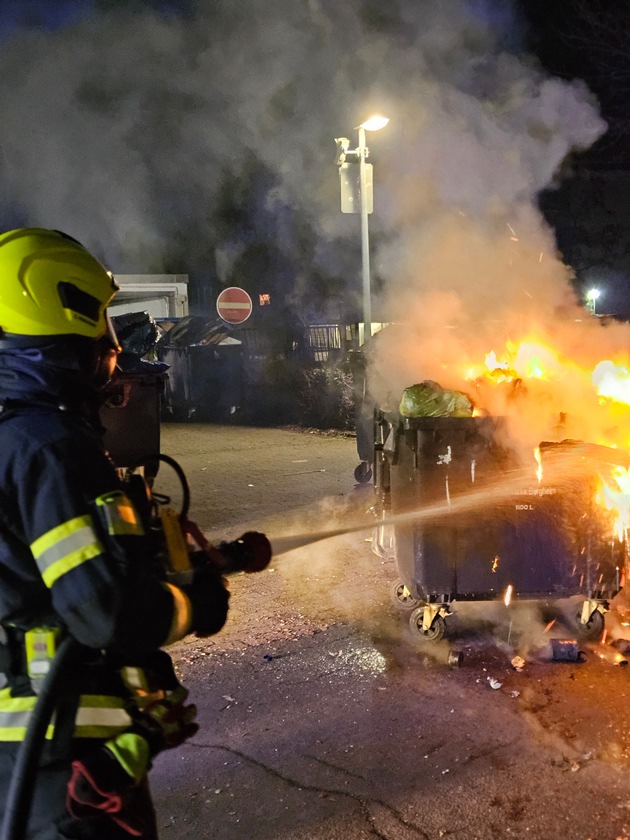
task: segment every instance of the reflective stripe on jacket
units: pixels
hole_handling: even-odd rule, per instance
[[[93,517],[90,514],[76,517],[56,526],[36,539],[30,547],[44,581],[49,589],[63,575],[104,552],[104,547],[97,534]],[[142,536],[144,531],[136,510],[123,491],[114,491],[103,495],[95,500],[97,508],[103,517],[109,536]]]
[[[75,719],[74,737],[107,739],[116,736],[130,727],[132,720],[125,707],[125,700],[117,696],[93,695],[81,695]],[[30,718],[37,701],[37,696],[21,697],[12,697],[9,688],[0,689],[0,741],[20,741],[24,739]],[[54,721],[47,727],[46,738],[51,739],[55,732]]]
[[[92,517],[87,515],[74,518],[57,526],[41,536],[31,544],[31,550],[35,558],[42,577],[49,589],[60,577],[85,562],[103,553],[103,546],[96,534]]]

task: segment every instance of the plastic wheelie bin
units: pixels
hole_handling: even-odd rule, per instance
[[[392,589],[393,599],[401,606],[414,608],[409,623],[428,639],[441,639],[455,602],[467,600],[488,601],[502,599],[509,585],[520,599],[559,599],[579,595],[584,596],[576,627],[584,636],[600,634],[609,599],[618,592],[625,559],[625,545],[612,539],[609,514],[593,501],[596,476],[604,464],[620,463],[621,455],[605,447],[590,447],[578,441],[540,444],[543,477],[538,481],[533,454],[531,470],[518,463],[513,452],[500,444],[502,420],[488,417],[406,417],[377,410],[375,414],[375,490],[385,515],[409,512],[440,504],[446,513],[437,518],[395,524],[395,554],[399,577]],[[476,501],[460,509],[457,498],[474,492]],[[505,485],[505,493],[495,491]]]

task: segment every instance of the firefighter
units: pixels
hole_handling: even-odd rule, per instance
[[[0,804],[3,812],[13,767],[43,680],[61,640],[69,636],[76,640],[78,652],[64,677],[36,778],[27,837],[33,840],[60,838],[158,838],[146,773],[158,751],[180,744],[196,731],[195,713],[163,647],[193,632],[202,637],[218,632],[227,618],[229,594],[221,573],[208,564],[197,567],[190,583],[178,587],[167,581],[140,506],[131,502],[124,483],[103,448],[99,415],[102,389],[112,376],[120,348],[106,311],[118,288],[112,275],[76,240],[56,230],[29,228],[0,234]],[[271,555],[265,535],[256,534],[255,549]]]

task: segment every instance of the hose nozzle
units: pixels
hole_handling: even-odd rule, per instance
[[[221,542],[217,549],[225,559],[225,567],[223,571],[227,573],[241,571],[248,573],[262,571],[269,565],[272,555],[272,550],[270,542],[264,534],[254,531],[248,531],[236,540],[229,542]]]

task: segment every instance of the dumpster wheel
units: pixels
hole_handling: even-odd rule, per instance
[[[419,633],[426,641],[436,642],[440,640],[444,637],[446,629],[446,623],[444,618],[441,614],[437,613],[428,627],[424,627],[424,622],[426,606],[418,606],[411,614],[409,618],[409,626],[414,633]]]
[[[362,461],[354,470],[354,475],[355,481],[359,484],[366,484],[371,481],[373,473],[370,463],[366,461]]]
[[[402,579],[398,578],[392,585],[390,589],[390,593],[393,604],[399,608],[415,608],[420,604],[419,600],[413,597],[411,593]]]
[[[605,622],[604,616],[600,610],[596,609],[591,614],[585,624],[582,620],[582,614],[578,612],[575,618],[575,628],[582,639],[593,640],[599,639],[602,635],[604,630]]]

